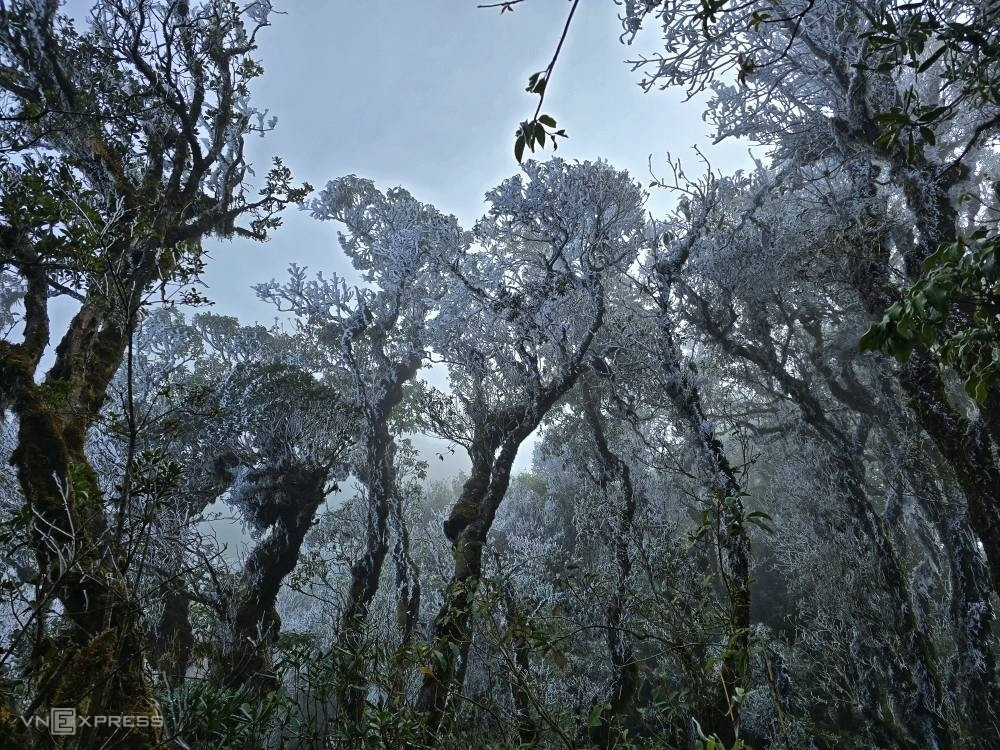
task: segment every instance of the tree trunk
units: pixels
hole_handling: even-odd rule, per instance
[[[713,717],[713,728],[729,747],[739,736],[739,706],[735,692],[746,688],[749,669],[749,645],[751,602],[749,569],[751,557],[751,545],[745,526],[745,514],[742,501],[743,491],[729,462],[724,449],[705,413],[695,381],[698,372],[692,363],[684,361],[675,341],[670,305],[671,286],[674,269],[661,261],[657,266],[660,312],[660,332],[659,363],[666,392],[677,412],[686,423],[695,442],[702,471],[708,480],[713,500],[718,504],[711,509],[715,517],[715,538],[724,556],[722,573],[729,602],[729,634],[722,661],[720,693],[717,703],[719,716]]]
[[[994,457],[992,443],[998,439],[997,428],[998,418],[994,410],[1000,396],[992,393],[980,417],[974,421],[967,420],[949,403],[939,369],[924,351],[917,349],[903,366],[900,381],[921,426],[950,465],[967,500],[971,525],[985,548],[994,592],[1000,594],[1000,467]],[[914,283],[922,276],[922,262],[942,244],[957,241],[957,213],[948,191],[959,182],[967,168],[963,164],[938,175],[935,165],[927,164],[922,155],[913,166],[900,157],[896,160],[894,173],[901,182],[906,199],[915,217],[918,238],[904,254],[904,268],[908,282]],[[888,300],[895,297],[890,290],[884,290],[876,297],[859,288],[866,311],[876,320],[882,316]],[[882,262],[885,267],[883,274],[888,279],[889,269],[887,256]]]
[[[278,519],[266,538],[258,544],[245,564],[243,578],[227,618],[229,632],[217,658],[216,675],[221,685],[228,688],[248,687],[262,695],[275,686],[275,676],[267,673],[269,653],[280,631],[280,621],[274,608],[284,578],[294,570],[305,535],[311,527],[317,510],[325,499],[326,469],[297,467],[280,470],[276,477],[263,476],[260,490],[281,507]]]
[[[533,717],[533,704],[527,683],[530,673],[530,646],[527,634],[527,625],[512,597],[504,595],[508,637],[513,656],[513,664],[508,665],[511,671],[509,682],[515,713],[515,724],[520,746],[534,746],[540,736],[539,722]]]
[[[472,462],[470,475],[444,526],[445,535],[451,543],[454,562],[453,574],[443,593],[444,601],[432,625],[433,646],[415,705],[425,718],[425,745],[433,748],[436,744],[438,731],[452,690],[461,686],[471,640],[470,623],[473,605],[481,576],[483,547],[497,511],[509,486],[511,469],[520,445],[538,426],[544,416],[575,384],[586,368],[578,363],[555,382],[537,391],[530,402],[499,412],[484,412],[478,421],[469,454]],[[602,305],[592,331],[600,326]],[[590,340],[579,351],[580,359],[589,347]]]
[[[621,499],[614,542],[614,554],[616,566],[616,579],[614,591],[605,611],[606,643],[614,675],[610,694],[606,702],[609,710],[602,712],[600,724],[589,731],[591,741],[603,749],[618,747],[618,734],[621,724],[632,711],[632,703],[639,687],[639,669],[630,640],[624,629],[626,614],[627,593],[632,567],[632,560],[629,547],[637,501],[629,464],[609,447],[599,406],[590,383],[584,383],[583,392],[584,415],[591,431],[601,469],[599,480],[609,507],[616,503],[611,483],[620,485]]]
[[[989,574],[966,517],[960,508],[950,507],[936,483],[927,471],[927,466],[910,460],[905,467],[921,509],[935,526],[947,557],[951,589],[950,610],[958,648],[958,692],[961,722],[969,749],[991,750],[1000,736],[1000,676],[992,643],[994,616],[990,593]]]
[[[181,686],[186,676],[194,643],[193,631],[190,622],[190,601],[181,582],[173,580],[166,583],[163,595],[163,612],[152,634],[150,641],[150,659],[164,675],[169,686],[174,689]]]
[[[346,680],[338,698],[344,717],[356,726],[362,721],[369,682],[365,676],[363,632],[370,604],[377,591],[385,558],[389,548],[389,519],[392,506],[400,501],[396,484],[395,443],[387,425],[392,412],[402,399],[404,386],[417,372],[420,362],[418,356],[412,356],[381,376],[371,396],[360,372],[354,372],[358,394],[364,417],[365,463],[360,472],[367,494],[365,549],[359,558],[352,564],[347,599],[340,626],[340,639],[346,654]],[[415,612],[406,626],[412,630]],[[407,592],[407,607],[413,606]]]
[[[128,587],[122,540],[111,538],[99,483],[83,449],[88,429],[99,413],[109,383],[121,360],[128,337],[126,323],[114,321],[101,299],[89,298],[74,318],[56,350],[56,361],[42,384],[35,384],[34,373],[48,337],[48,321],[29,284],[25,345],[0,344],[0,374],[13,396],[13,409],[19,420],[18,444],[11,458],[33,519],[32,542],[40,572],[63,606],[66,628],[53,635],[53,643],[37,677],[36,703],[45,707],[75,707],[80,715],[143,715],[151,724],[161,721],[143,665],[146,638],[140,631],[141,610]],[[130,729],[125,737],[116,728],[82,729],[75,740],[81,748],[93,742],[114,746],[149,747],[158,742],[158,728]]]
[[[993,592],[1000,593],[1000,470],[993,459],[990,437],[982,421],[971,422],[960,415],[947,400],[940,374],[935,366],[920,352],[915,352],[903,368],[901,383],[919,423],[951,467],[967,501],[969,522],[983,544],[989,567]]]
[[[456,673],[463,654],[467,652],[471,637],[469,626],[472,604],[479,585],[482,561],[482,549],[494,515],[507,490],[511,469],[520,441],[506,440],[499,449],[499,455],[494,458],[497,448],[496,444],[478,445],[474,451],[472,470],[460,496],[445,524],[445,533],[452,545],[454,568],[452,576],[444,591],[444,602],[433,622],[432,631],[433,642],[432,657],[422,682],[416,706],[426,717],[426,746],[435,747],[437,733],[451,691],[456,688]]]

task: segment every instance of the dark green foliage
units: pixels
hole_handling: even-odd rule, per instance
[[[981,229],[959,242],[942,244],[935,253],[925,260],[921,277],[902,297],[887,308],[882,320],[872,326],[860,341],[861,350],[883,350],[902,362],[908,360],[915,348],[928,349],[942,366],[953,367],[962,375],[968,395],[983,405],[991,390],[1000,386],[1000,236]]]

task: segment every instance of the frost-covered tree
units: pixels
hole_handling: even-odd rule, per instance
[[[89,451],[109,488],[129,488],[129,501],[119,522],[131,537],[145,532],[153,556],[146,566],[148,579],[136,582],[161,607],[159,621],[151,623],[153,656],[170,676],[174,688],[183,681],[193,645],[188,609],[191,600],[208,607],[218,621],[212,668],[223,687],[266,686],[265,666],[279,628],[274,606],[282,583],[295,567],[304,540],[326,498],[345,473],[347,455],[356,438],[357,425],[343,373],[319,370],[320,361],[301,339],[261,326],[241,326],[235,319],[201,313],[188,322],[170,307],[143,317],[134,352],[113,381],[104,415],[104,435],[91,441]],[[226,500],[256,540],[240,571],[231,570],[197,526],[207,518],[206,509],[217,500]]]
[[[696,334],[707,338],[732,368],[727,378],[744,384],[738,392],[770,404],[765,411],[747,409],[745,423],[761,437],[795,425],[782,410],[762,422],[763,415],[783,403],[794,407],[808,432],[793,431],[797,439],[826,445],[825,461],[837,467],[832,492],[846,507],[847,521],[838,521],[828,530],[838,534],[846,526],[864,540],[882,592],[896,618],[900,660],[886,663],[894,681],[871,690],[903,693],[898,698],[912,717],[903,726],[870,716],[864,720],[901,735],[912,732],[917,743],[946,746],[953,741],[949,727],[938,718],[957,699],[974,718],[967,726],[968,735],[985,742],[982,727],[991,722],[988,698],[997,688],[990,636],[966,616],[952,621],[949,634],[964,652],[982,655],[979,668],[964,674],[977,687],[947,695],[938,644],[928,635],[916,594],[923,584],[909,579],[906,555],[906,532],[899,531],[888,497],[901,492],[902,502],[915,501],[921,508],[913,533],[921,536],[929,525],[954,552],[944,561],[933,544],[926,547],[932,566],[945,565],[960,577],[953,593],[956,611],[977,612],[992,621],[990,597],[981,593],[985,578],[973,583],[980,551],[964,542],[960,530],[968,518],[942,502],[940,490],[926,484],[926,475],[911,457],[933,447],[909,435],[920,433],[916,416],[903,407],[904,397],[885,361],[862,356],[855,345],[867,314],[858,296],[851,253],[877,225],[889,235],[897,221],[889,207],[858,194],[850,176],[826,183],[822,194],[807,182],[771,195],[773,173],[761,172],[751,178],[736,176],[717,197],[713,231],[696,241],[681,287],[682,311]],[[862,211],[869,223],[860,227],[849,222],[853,211]],[[946,486],[957,481],[945,473],[939,478]],[[952,527],[939,523],[947,515]]]
[[[486,196],[493,206],[476,227],[477,242],[452,263],[457,282],[450,285],[435,324],[434,352],[449,368],[451,395],[428,398],[430,429],[464,446],[472,462],[470,475],[443,528],[454,552],[454,570],[433,628],[435,654],[419,692],[418,707],[428,715],[428,733],[433,737],[457,678],[460,684],[468,653],[470,609],[482,572],[483,550],[489,530],[509,484],[511,467],[521,444],[603,350],[600,336],[610,288],[636,257],[645,239],[642,211],[643,193],[627,175],[602,162],[575,164],[556,160],[529,164]]]
[[[657,344],[652,354],[657,385],[671,404],[695,443],[701,472],[705,479],[709,495],[704,524],[710,527],[726,560],[721,570],[729,598],[730,621],[729,640],[723,653],[719,705],[730,726],[720,726],[718,734],[731,746],[739,736],[739,700],[733,698],[745,689],[749,658],[750,618],[751,610],[750,577],[751,550],[743,499],[745,492],[702,399],[697,365],[683,354],[676,311],[676,293],[674,286],[698,240],[709,230],[718,186],[710,173],[701,183],[689,183],[675,222],[661,233],[659,243],[650,254],[646,264],[648,279],[641,287],[648,298],[646,304],[655,310],[652,317]],[[637,349],[641,334],[629,332]],[[635,317],[644,315],[640,307]]]
[[[261,681],[270,647],[278,636],[280,623],[273,608],[284,580],[294,569],[306,534],[314,524],[318,511],[346,474],[347,458],[358,433],[354,407],[345,393],[346,383],[341,373],[317,372],[304,365],[280,338],[258,343],[256,334],[251,351],[238,351],[239,369],[231,373],[221,389],[218,420],[222,440],[214,446],[215,461],[233,478],[224,499],[239,511],[256,540],[233,590],[218,592],[224,628],[217,663],[223,686]],[[234,321],[203,320],[197,321],[211,333],[211,323],[220,322],[226,328]],[[280,351],[268,351],[269,345]]]
[[[987,81],[995,68],[987,51],[995,44],[996,10],[978,3],[939,3],[893,6],[875,2],[807,1],[763,5],[713,4],[710,13],[701,13],[697,3],[628,3],[624,21],[629,38],[655,17],[663,26],[664,50],[634,63],[646,73],[642,86],[684,86],[690,94],[712,90],[706,115],[718,138],[742,137],[767,146],[780,177],[774,188],[805,183],[819,197],[826,186],[848,178],[860,203],[891,200],[906,217],[890,235],[861,205],[850,217],[859,230],[844,251],[852,284],[868,316],[877,322],[921,276],[923,264],[941,244],[953,244],[977,222],[995,223],[996,198],[986,189],[996,177],[995,153],[989,144],[1000,126],[999,105]],[[971,522],[988,555],[994,590],[1000,589],[1000,507],[994,487],[1000,485],[1000,472],[992,451],[998,439],[991,416],[996,410],[995,394],[983,393],[986,410],[970,418],[952,403],[932,352],[933,334],[921,341],[916,331],[904,332],[899,380],[921,425],[951,467],[967,499]],[[952,325],[961,326],[971,312],[953,299]]]
[[[275,282],[257,287],[259,295],[296,314],[301,330],[339,367],[351,374],[355,404],[362,417],[362,448],[354,462],[354,471],[363,485],[367,509],[362,552],[351,566],[348,590],[341,618],[340,637],[349,654],[359,652],[368,608],[377,591],[390,541],[390,523],[396,527],[394,555],[398,571],[399,623],[405,642],[412,632],[419,609],[419,584],[411,567],[407,529],[399,511],[401,499],[396,480],[395,437],[399,430],[398,409],[406,387],[427,359],[430,343],[426,328],[441,311],[441,302],[447,288],[449,269],[469,242],[454,218],[418,201],[400,187],[381,193],[371,182],[353,176],[330,182],[308,208],[316,219],[342,221],[348,232],[340,236],[342,248],[364,280],[364,285],[351,288],[340,277],[306,279],[304,270],[292,268],[290,281],[281,286]],[[368,687],[362,684],[344,694],[345,710],[360,724]],[[363,665],[352,670],[364,675]]]
[[[252,196],[246,182],[245,137],[268,127],[250,104],[248,85],[262,70],[252,56],[258,31],[268,23],[269,3],[257,2],[245,9],[231,2],[96,2],[82,32],[59,13],[59,0],[38,2],[11,2],[0,10],[0,233],[5,274],[16,273],[23,287],[20,331],[0,343],[3,406],[18,416],[19,443],[13,457],[30,512],[37,563],[62,607],[64,628],[53,634],[57,644],[36,675],[39,692],[32,705],[89,706],[89,712],[156,714],[142,665],[143,648],[134,606],[119,580],[132,554],[110,546],[117,501],[104,497],[84,449],[88,429],[98,416],[109,383],[122,360],[140,308],[153,290],[191,279],[201,267],[200,240],[207,235],[265,237],[282,207],[304,195],[278,163],[260,196]],[[49,304],[52,295],[67,295],[80,305],[55,350],[55,363],[43,379],[36,371],[51,338]],[[135,747],[155,733],[132,731]]]

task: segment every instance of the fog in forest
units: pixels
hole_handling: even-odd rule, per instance
[[[318,0],[0,0],[0,750],[613,748],[617,750],[989,750],[1000,746],[1000,629],[995,620],[1000,577],[1000,2],[855,0],[547,0],[323,3]]]

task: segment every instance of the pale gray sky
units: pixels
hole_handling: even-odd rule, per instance
[[[273,26],[261,33],[259,56],[266,71],[255,87],[254,104],[280,118],[276,131],[247,145],[263,176],[272,153],[281,155],[298,180],[307,180],[319,189],[330,179],[352,173],[373,179],[381,188],[402,185],[422,200],[456,216],[468,228],[483,211],[483,193],[518,169],[512,155],[513,134],[519,122],[532,114],[538,98],[524,91],[529,74],[547,67],[570,6],[565,0],[527,0],[508,13],[476,8],[476,0],[275,0]],[[647,158],[652,154],[656,165],[668,151],[694,163],[693,144],[702,144],[715,166],[728,171],[748,163],[744,145],[709,146],[699,104],[684,103],[676,92],[642,92],[635,83],[640,76],[622,62],[634,51],[656,49],[655,32],[632,50],[619,43],[618,7],[610,0],[582,0],[559,60],[543,107],[571,136],[560,142],[558,155],[572,159],[605,158],[648,183]],[[343,270],[344,260],[337,244],[335,226],[314,221],[302,212],[288,211],[284,225],[265,246],[241,241],[210,244],[212,258],[206,277],[217,312],[267,320],[274,316],[269,307],[253,299],[252,284],[283,275],[290,261],[323,271]],[[653,197],[650,208],[661,211],[670,199],[662,194]]]

